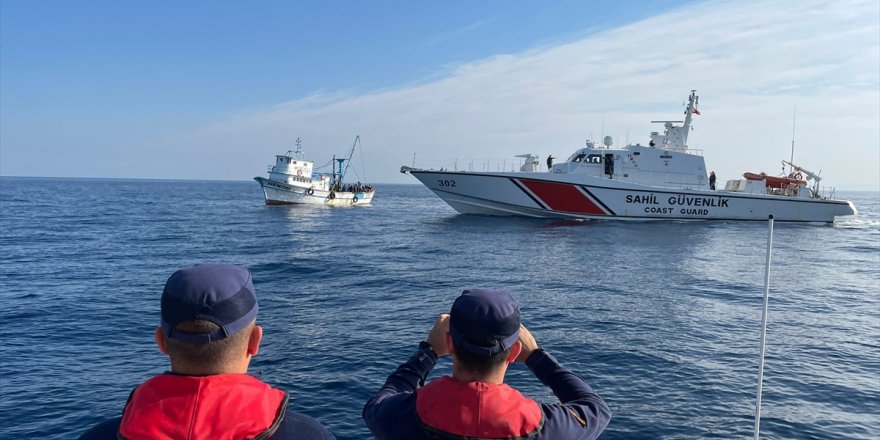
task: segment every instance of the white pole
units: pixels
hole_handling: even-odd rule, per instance
[[[759,369],[756,404],[754,436],[755,440],[759,440],[762,389],[766,336],[766,330],[768,318],[769,289],[771,254],[773,234],[774,218],[771,214],[768,221],[769,225],[765,269],[764,292],[764,297],[762,317],[762,326],[760,350]]]

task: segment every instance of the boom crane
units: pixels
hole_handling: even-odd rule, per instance
[[[800,173],[807,177],[807,180],[813,180],[814,184],[812,189],[814,197],[818,198],[819,196],[818,192],[819,184],[821,180],[819,173],[815,173],[794,164],[788,161],[782,160],[783,165],[788,165],[792,171],[792,173]]]

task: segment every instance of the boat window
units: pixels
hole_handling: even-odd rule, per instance
[[[572,162],[581,162],[586,156],[586,154],[582,153],[577,155],[572,159],[571,163]]]
[[[283,162],[283,158],[279,157],[278,160],[278,162]]]
[[[585,163],[595,163],[597,164],[602,163],[602,155],[600,154],[591,154],[586,158]]]

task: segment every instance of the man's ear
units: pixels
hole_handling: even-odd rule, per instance
[[[255,324],[251,331],[248,342],[247,353],[250,356],[254,356],[258,353],[261,340],[262,340],[263,332],[261,327]]]
[[[155,341],[158,347],[160,352],[166,355],[168,355],[167,341],[161,327],[157,327],[154,336]]]
[[[511,348],[509,355],[507,356],[507,360],[508,364],[514,363],[517,359],[522,350],[522,344],[520,341],[516,341]]]

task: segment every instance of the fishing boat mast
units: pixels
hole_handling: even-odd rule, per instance
[[[358,134],[343,158],[338,158],[334,155],[331,163],[333,164],[332,169],[332,178],[331,183],[334,188],[341,188],[346,174],[350,166],[352,157],[356,147],[361,140]]]
[[[304,153],[302,150],[302,145],[301,138],[297,137],[295,141],[295,150],[288,150],[287,155],[289,157],[295,158],[299,160],[305,160]]]
[[[352,157],[356,147],[359,143],[361,138],[357,134],[356,137],[349,149],[347,153],[347,157],[344,159],[337,159],[340,163],[340,183],[350,167]],[[345,165],[344,169],[342,168],[343,162]]]

